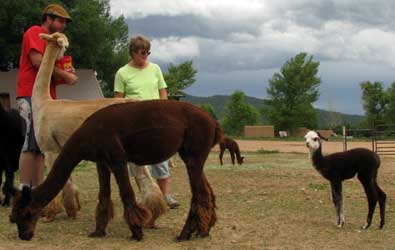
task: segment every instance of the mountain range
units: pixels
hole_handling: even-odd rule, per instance
[[[318,113],[318,128],[327,128],[332,126],[330,125],[334,123],[339,124],[345,124],[353,126],[357,126],[361,123],[365,116],[357,115],[353,115],[319,109],[316,109]],[[198,105],[205,104],[211,104],[218,118],[221,119],[223,115],[225,107],[230,99],[230,96],[224,95],[215,95],[208,97],[199,97],[190,95],[186,95],[182,100]],[[249,104],[260,110],[264,107],[264,99],[249,96],[245,96],[244,101]],[[268,124],[268,122],[264,115],[262,118],[262,123]]]

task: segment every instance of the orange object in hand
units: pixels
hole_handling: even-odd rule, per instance
[[[62,69],[70,73],[73,73],[74,71],[74,69],[72,65],[72,57],[70,56],[65,56],[61,59],[56,61],[55,64],[55,65],[61,69]],[[63,84],[65,83],[62,78],[55,77],[55,84]]]

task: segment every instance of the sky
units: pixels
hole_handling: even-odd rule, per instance
[[[230,95],[236,90],[242,90],[246,95],[267,99],[266,91],[268,81],[286,61],[301,52],[306,52],[321,62],[318,75],[321,79],[320,96],[314,107],[351,114],[364,114],[361,99],[360,81],[380,81],[388,87],[395,79],[395,0],[245,0],[241,1],[225,0],[110,0],[111,15],[116,17],[123,14],[128,24],[130,37],[140,34],[150,37],[152,44],[150,60],[159,64],[164,72],[170,63],[177,64],[187,60],[193,60],[193,65],[198,71],[195,83],[185,91],[189,94],[199,96],[211,96],[217,94]]]

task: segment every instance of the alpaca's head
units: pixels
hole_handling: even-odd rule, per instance
[[[18,231],[19,238],[23,240],[31,240],[34,235],[35,229],[38,219],[40,215],[41,209],[36,207],[32,206],[32,201],[31,188],[25,186],[21,191],[15,189],[15,195],[13,203],[13,206],[11,214],[9,218],[11,223],[16,223]]]
[[[242,165],[244,160],[244,157],[239,157],[241,158],[237,160],[238,162],[238,164]]]
[[[327,141],[328,139],[320,135],[320,133],[315,131],[309,131],[305,136],[306,142],[306,146],[309,148],[310,152],[313,152],[319,149],[321,145],[323,139]]]
[[[63,33],[55,32],[56,33],[50,34],[40,33],[39,35],[41,39],[42,39],[48,42],[49,43],[57,43],[55,44],[61,48],[61,49],[57,56],[57,58],[58,60],[62,58],[63,58],[65,52],[69,44],[67,37]]]

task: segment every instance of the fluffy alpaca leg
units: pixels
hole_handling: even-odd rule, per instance
[[[79,201],[79,196],[78,191],[76,187],[73,183],[70,178],[67,182],[65,186],[62,191],[63,197],[63,205],[68,216],[69,217],[75,219],[77,215],[77,212],[81,209]]]
[[[235,155],[234,151],[230,149],[229,151],[230,153],[232,164],[233,165],[235,165]]]
[[[57,214],[61,213],[63,209],[62,208],[62,193],[60,193],[44,208],[43,212],[45,215],[43,222],[48,223],[54,221]]]
[[[112,165],[112,170],[116,179],[119,189],[122,202],[124,206],[124,217],[129,226],[132,233],[131,239],[139,241],[143,238],[142,224],[143,225],[148,222],[151,218],[151,214],[149,210],[143,207],[138,205],[136,201],[135,195],[129,181],[129,180],[126,162],[122,164],[116,164]]]
[[[381,217],[379,229],[383,229],[385,222],[385,211],[386,199],[386,195],[384,191],[379,187],[376,181],[375,180],[375,184],[378,195],[378,198],[380,210],[380,219]]]
[[[113,211],[113,204],[111,200],[111,173],[106,165],[97,163],[97,169],[99,180],[99,201],[96,208],[96,215],[95,213],[96,221],[96,227],[95,231],[91,232],[88,237],[104,237],[106,234],[106,227],[108,223],[113,217],[114,212]]]
[[[364,188],[367,197],[368,203],[368,211],[367,220],[366,224],[362,226],[362,229],[367,229],[370,227],[375,208],[377,203],[378,197],[377,191],[374,184],[374,182],[368,175],[367,177],[358,175],[358,178],[362,184]]]
[[[219,160],[220,158],[220,164],[223,165],[223,158],[224,150],[225,150],[222,146],[220,149]]]
[[[43,221],[48,223],[54,221],[55,218],[57,214],[62,212],[63,211],[62,200],[62,194],[60,193],[44,208],[43,213],[45,214],[45,218]],[[49,168],[49,169],[52,168],[54,162],[58,155],[58,153],[49,152],[45,152],[45,166]]]
[[[79,196],[77,187],[73,184],[72,179],[70,178],[65,185],[62,191],[63,195],[63,205],[68,216],[69,217],[75,219],[77,215],[77,212],[81,209],[79,200]]]
[[[156,219],[162,215],[167,211],[168,207],[164,199],[163,200],[163,195],[158,185],[154,181],[149,172],[147,166],[138,166],[132,163],[129,163],[129,169],[132,171],[134,175],[142,196],[141,204],[145,207],[151,211],[152,217],[150,221],[144,226],[154,228]]]
[[[215,205],[215,197],[209,184],[203,173],[203,169],[204,159],[200,164],[194,165],[191,164],[192,161],[184,161],[187,163],[188,173],[192,191],[192,195],[191,206],[188,217],[184,226],[180,234],[177,238],[177,240],[181,241],[190,239],[191,235],[196,231],[198,236],[205,237],[209,235],[210,228],[214,225],[216,220]]]
[[[10,205],[11,195],[12,190],[14,186],[14,173],[11,168],[11,165],[8,164],[5,173],[5,181],[4,185],[2,189],[5,196],[3,201],[1,205],[4,206],[8,206]],[[2,177],[0,174],[0,178],[2,178]],[[1,187],[1,182],[0,185]]]
[[[343,200],[342,189],[342,185],[341,181],[337,181],[335,182],[331,182],[332,199],[336,209],[337,223],[337,227],[342,228],[344,225],[345,221],[344,217]]]

